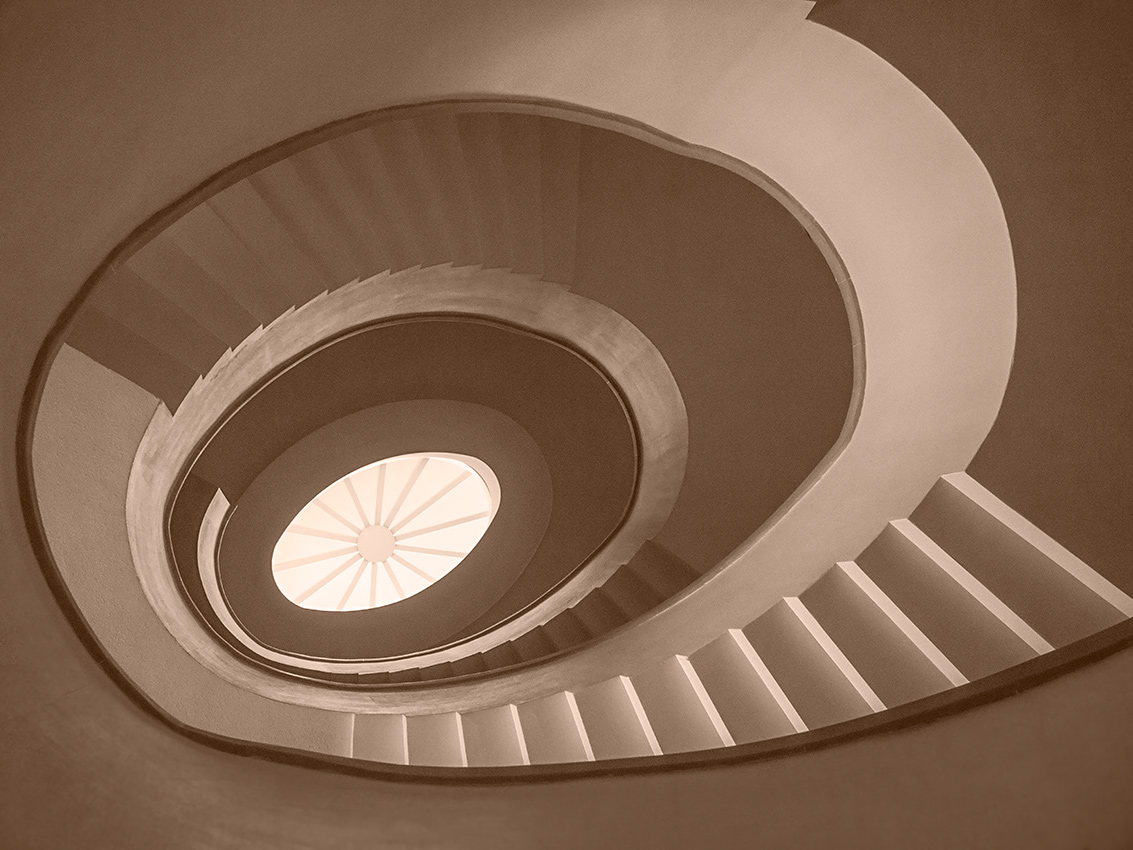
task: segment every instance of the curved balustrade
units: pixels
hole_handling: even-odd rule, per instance
[[[404,715],[405,747],[429,740],[432,763],[470,760],[469,742],[502,737],[509,717],[568,717],[575,721],[576,745],[512,741],[514,753],[560,749],[616,759],[738,740],[724,710],[713,701],[709,675],[696,670],[696,654],[724,639],[720,657],[745,660],[793,729],[830,722],[888,704],[804,598],[833,563],[857,558],[888,521],[908,516],[942,474],[964,468],[993,421],[1008,373],[1014,332],[1013,271],[1003,213],[979,160],[943,115],[890,67],[850,41],[801,20],[806,4],[780,3],[762,24],[778,49],[737,55],[728,84],[704,88],[697,75],[677,76],[659,53],[640,72],[657,72],[653,97],[639,98],[632,86],[591,89],[586,77],[540,76],[497,67],[503,81],[469,75],[456,91],[448,85],[423,85],[459,98],[474,91],[505,91],[518,101],[505,108],[565,114],[690,152],[743,174],[782,199],[817,238],[846,294],[855,340],[857,395],[841,441],[792,498],[744,545],[687,591],[600,643],[532,669],[500,674],[485,684],[426,685],[387,692],[349,692],[263,679],[263,695],[354,714]],[[807,681],[788,682],[792,658],[775,658],[770,648],[781,644],[814,664],[833,683],[819,708],[804,708]],[[174,478],[143,462],[131,486],[133,505],[145,490],[147,511],[164,502]],[[147,540],[130,539],[142,569],[164,556],[164,539],[134,514],[129,522],[147,530]],[[668,688],[678,688],[684,724],[663,722],[649,704]],[[199,394],[217,383],[203,381],[182,403],[189,432],[203,435],[212,422],[192,412]],[[223,380],[233,363],[272,331],[255,330],[232,355],[223,355],[215,373]],[[1008,626],[1002,653],[1017,656],[1041,646]],[[234,177],[231,171],[170,211],[167,221]],[[172,587],[149,597],[168,624],[175,600]],[[199,661],[221,668],[231,659],[212,646],[195,649]],[[903,614],[893,626],[922,650],[927,646]],[[377,110],[400,99],[391,88],[365,105]],[[294,141],[291,150],[342,130],[341,126]],[[929,662],[948,682],[950,670],[929,650]],[[1004,636],[1003,625],[978,614],[989,633]],[[620,68],[625,57],[611,53],[595,59]],[[464,716],[495,712],[468,722],[479,731],[464,735]],[[882,583],[866,572],[877,608]],[[862,576],[840,567],[840,587]],[[259,166],[255,157],[235,170],[248,174]],[[230,385],[232,403],[248,386]],[[548,99],[577,104],[567,111]]]

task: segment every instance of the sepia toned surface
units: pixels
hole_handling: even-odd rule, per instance
[[[444,787],[377,781],[233,756],[183,738],[127,700],[78,643],[39,571],[13,492],[6,491],[4,512],[9,569],[5,571],[4,668],[6,835],[15,846],[68,846],[79,833],[87,846],[295,846],[452,843],[470,846],[690,846],[749,846],[754,835],[781,846],[980,846],[1120,846],[1128,841],[1128,667],[1127,650],[999,702],[922,724],[775,760],[525,786]],[[340,90],[329,104],[325,87],[296,81],[331,57],[347,66],[387,50],[391,62],[415,65],[417,41],[385,38],[352,16],[264,21],[233,10],[225,20],[208,21],[191,11],[156,14],[108,10],[106,17],[58,24],[59,11],[46,4],[5,14],[4,82],[15,93],[4,113],[6,140],[20,155],[8,160],[7,209],[18,210],[2,255],[18,288],[18,332],[3,336],[13,398],[29,373],[32,356],[72,290],[136,222],[224,164],[290,133],[357,110],[364,97]],[[988,471],[1005,481],[979,480],[1091,564],[1099,559],[1042,518],[1047,509],[1103,549],[1123,551],[1110,493],[1123,476],[1119,437],[1107,446],[1089,422],[1123,422],[1121,392],[1062,393],[1122,343],[1105,330],[1121,310],[1070,313],[1052,305],[1050,315],[1110,316],[1083,320],[1075,338],[1107,341],[1068,364],[1043,395],[1019,389],[1013,422],[1053,422],[1038,448],[1059,434],[1062,475],[1021,479],[1016,490],[1050,506],[1034,513],[1007,492],[1012,474],[1042,467],[1030,449]],[[960,21],[907,10],[907,19],[849,1],[825,4],[847,16],[838,25],[911,75],[895,44],[923,52],[925,73],[913,80],[952,115],[930,78],[984,55],[1004,77],[1050,71],[1049,43],[1084,56],[1108,49],[1120,57],[1123,7],[1099,10],[1087,38],[1062,40],[1068,14],[1062,4],[980,7],[987,26],[974,26],[975,4],[958,4]],[[571,32],[574,44],[698,44],[709,38],[724,58],[740,53],[722,34],[750,34],[724,6],[711,12],[712,30],[692,21],[668,22],[590,4],[533,23],[516,14],[501,20],[487,15],[466,27],[488,56],[510,56],[497,33]],[[1058,360],[1057,348],[1027,336],[1026,291],[1037,292],[1020,262],[1020,342],[1014,366],[1038,377]],[[1120,79],[1088,64],[1071,69],[1087,112],[1122,90]],[[1001,115],[1019,88],[990,92],[961,78],[942,87]],[[267,132],[239,113],[260,100],[246,94],[260,79],[265,97],[284,117]],[[1022,152],[1030,123],[1046,121],[1048,110],[1036,104],[1002,133]],[[1108,487],[1070,486],[1078,469],[1113,472]],[[443,30],[451,11],[424,7],[419,22],[430,35]],[[649,88],[630,74],[614,74],[615,82],[637,95]],[[401,90],[391,76],[390,91],[422,99],[446,85]],[[1111,173],[1100,170],[1099,194],[1125,185]],[[1031,63],[1001,45],[1037,45]],[[1120,216],[1094,229],[1109,246]],[[1073,152],[1052,140],[1043,148],[1073,163]],[[1059,407],[1082,413],[1042,420],[1042,409]],[[1080,500],[1067,514],[1058,510],[1063,492]],[[981,156],[985,153],[962,119],[952,116]],[[14,401],[4,419],[9,441],[15,424]],[[370,49],[346,51],[352,32]],[[558,44],[550,34],[517,41]],[[1121,280],[1121,256],[1106,266]],[[1047,365],[1027,351],[1052,351]],[[1034,182],[1068,171],[1052,166]],[[252,44],[257,62],[234,47]],[[531,67],[498,59],[493,68]],[[1096,449],[1101,462],[1077,461]],[[1012,229],[1017,258],[1023,236]],[[283,109],[279,75],[290,99]],[[594,99],[611,108],[613,94]]]

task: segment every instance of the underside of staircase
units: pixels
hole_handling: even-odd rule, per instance
[[[1057,2],[895,7],[880,0],[762,0],[749,4],[510,3],[281,7],[102,4],[98,10],[17,1],[0,11],[0,261],[8,279],[0,344],[7,366],[0,611],[0,847],[297,847],[1125,847],[1133,830],[1127,803],[1133,784],[1133,582],[1127,569],[1130,441],[1128,252],[1122,235],[1131,9],[1114,1],[1086,11]],[[673,462],[678,523],[659,523],[578,594],[579,579],[618,544],[621,525],[547,586],[517,582],[443,640],[388,655],[281,650],[245,626],[224,566],[248,489],[297,432],[268,415],[241,421],[260,442],[246,457],[216,436],[302,364],[383,322],[319,335],[318,307],[366,290],[391,299],[407,282],[454,291],[486,284],[544,289],[558,319],[586,300],[608,309],[655,347],[687,404],[686,449],[702,466]],[[623,516],[665,500],[643,477],[643,426],[619,377],[577,341],[471,309],[396,317],[482,323],[569,350],[608,384],[636,441],[637,476]],[[174,464],[145,452],[197,439]],[[737,462],[702,462],[705,442]],[[621,349],[635,369],[646,359],[634,343]],[[284,358],[288,332],[308,335]]]

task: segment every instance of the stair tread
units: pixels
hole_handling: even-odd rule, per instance
[[[537,116],[521,113],[499,114],[498,119],[504,166],[504,190],[512,228],[512,244],[513,268],[519,272],[542,273],[544,268],[541,184],[541,144],[539,120]]]
[[[480,224],[475,214],[472,191],[454,115],[445,113],[437,113],[420,117],[414,122],[415,138],[422,152],[425,169],[425,181],[428,186],[427,197],[438,204],[449,233],[449,246],[453,263],[474,264],[482,261]]]
[[[175,242],[219,288],[225,292],[230,300],[259,324],[266,324],[292,305],[289,293],[277,283],[265,267],[210,205],[202,204],[187,213],[167,229],[161,238],[168,238]]]
[[[182,310],[139,278],[129,267],[124,266],[119,268],[95,289],[89,301],[90,305],[105,315],[109,316],[196,373],[205,374],[226,348],[224,343]]]
[[[478,211],[478,219],[481,223],[481,248],[486,266],[516,268],[516,259],[512,243],[512,226],[505,194],[500,134],[495,116],[489,113],[463,113],[457,116],[457,127],[464,153],[464,160]]]
[[[67,343],[82,353],[162,400],[170,410],[175,410],[199,376],[187,366],[142,338],[113,318],[88,305],[78,315],[68,330]]]
[[[330,144],[343,166],[357,181],[361,199],[369,209],[376,225],[386,236],[394,270],[409,268],[424,261],[427,252],[422,248],[419,235],[408,217],[404,206],[399,199],[373,133],[367,128],[334,140]]]
[[[1054,646],[1062,646],[1116,624],[1127,617],[1120,610],[1007,525],[999,520],[947,478],[937,483],[909,519],[953,558]],[[1040,544],[1044,535],[1018,516],[1018,526]],[[1070,562],[1088,578],[1093,571],[1070,556]],[[983,490],[969,477],[968,482],[973,489]],[[999,501],[987,493],[984,501]]]
[[[320,208],[291,161],[282,160],[250,176],[247,180],[287,233],[292,242],[322,271],[323,289],[333,290],[369,272],[339,231]]]
[[[332,146],[328,142],[308,150],[293,158],[300,175],[309,191],[318,201],[330,221],[336,225],[343,239],[351,247],[359,276],[365,276],[389,269],[393,266],[392,252],[388,246],[389,236],[378,227],[369,208],[360,196],[357,181],[346,173]]]
[[[890,523],[856,560],[859,567],[917,626],[966,677],[974,680],[1035,657],[1035,651],[942,570],[933,558],[901,533],[900,526]]]
[[[328,287],[329,280],[304,249],[295,243],[268,205],[247,180],[236,182],[206,202],[221,217],[265,267],[285,293],[291,305],[300,306]]]
[[[861,716],[871,712],[869,705],[793,611],[786,600],[782,600],[742,630],[809,729],[813,729]]]
[[[573,282],[578,219],[579,194],[579,167],[581,136],[581,127],[577,123],[544,117],[540,119],[542,176],[541,181],[543,241],[543,272],[545,279],[568,284]]]
[[[370,129],[378,156],[384,168],[382,174],[387,192],[393,195],[417,236],[419,254],[414,261],[425,266],[452,261],[454,257],[449,241],[450,234],[437,206],[426,197],[435,193],[428,184],[420,185],[419,180],[428,176],[421,173],[424,161],[410,120],[404,119],[379,124]]]
[[[887,706],[899,705],[948,689],[953,684],[839,566],[826,573],[800,596],[809,611]]]
[[[130,258],[126,264],[139,278],[206,328],[229,347],[236,347],[257,325],[258,321],[233,301],[229,295],[172,240],[160,238],[150,242]]]

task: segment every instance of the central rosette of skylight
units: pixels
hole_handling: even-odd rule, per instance
[[[273,578],[282,593],[297,606],[321,611],[352,611],[388,606],[421,592],[459,565],[486,533],[499,505],[499,484],[492,470],[480,460],[462,455],[421,453],[387,458],[349,473],[320,492],[291,521],[275,546],[272,557]]]

